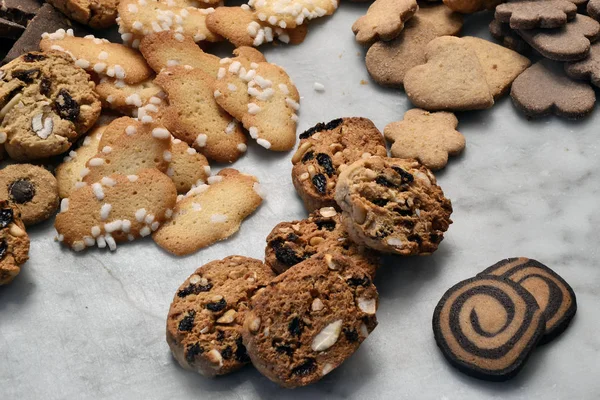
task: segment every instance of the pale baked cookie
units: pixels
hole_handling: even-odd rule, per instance
[[[342,219],[351,238],[357,243],[361,243],[375,250],[403,255],[430,254],[436,250],[451,222],[452,204],[444,195],[431,172],[415,160],[391,158],[372,157],[357,161],[344,169],[340,175],[336,189],[335,198],[343,212]]]
[[[28,53],[14,60],[0,69],[0,139],[11,158],[22,161],[49,157],[66,152],[75,140],[93,126],[101,111],[101,106],[97,95],[94,91],[94,84],[86,72],[74,64],[68,55],[58,52]]]
[[[105,177],[96,185],[88,185],[73,191],[68,199],[63,199],[61,203],[61,212],[56,216],[55,227],[58,233],[58,240],[77,252],[96,245],[101,249],[108,246],[110,250],[116,250],[116,243],[147,236],[157,229],[171,214],[176,202],[177,190],[169,177],[155,169],[145,169],[134,175],[124,175],[116,174]]]
[[[26,226],[30,226],[46,220],[55,214],[59,205],[58,187],[56,178],[48,171],[41,167],[28,164],[12,164],[0,170],[0,200],[7,200],[18,206],[21,212],[21,219]]]
[[[100,98],[103,108],[111,109],[125,115],[133,116],[137,117],[138,109],[143,107],[147,114],[155,118],[160,119],[161,110],[167,105],[167,101],[163,101],[163,97],[166,97],[161,88],[150,79],[139,83],[130,85],[115,79],[102,79],[95,88]],[[144,108],[151,103],[155,107]]]
[[[220,260],[212,261],[197,269],[179,288],[171,304],[167,320],[167,341],[174,357],[182,367],[209,377],[226,374],[234,371],[251,362],[242,341],[242,327],[249,301],[256,291],[265,286],[275,275],[260,260],[239,256],[231,256]]]
[[[228,168],[221,171],[215,176],[208,178],[208,185],[200,185],[194,188],[183,198],[178,202],[173,212],[173,217],[152,235],[156,243],[168,252],[181,256],[189,254],[216,242],[227,238],[239,230],[242,221],[254,211],[262,202],[260,185],[254,176],[243,174],[233,169]]]
[[[324,207],[337,207],[334,197],[335,188],[339,174],[343,168],[357,160],[374,155],[386,157],[387,152],[382,134],[370,120],[365,118],[339,118],[326,123],[320,123],[309,129],[299,136],[301,140],[297,150],[293,157],[292,181],[308,212],[314,211]]]
[[[187,193],[193,186],[205,183],[210,175],[210,168],[207,159],[201,154],[181,140],[173,138],[171,144],[171,152],[172,156],[167,173],[175,183],[178,193],[183,194]]]
[[[257,18],[261,21],[267,22],[273,26],[277,26],[281,28],[294,28],[313,19],[333,14],[336,10],[339,4],[338,0],[249,0],[248,4],[254,11]]]
[[[378,293],[369,276],[348,258],[337,254],[322,254],[309,259],[275,278],[251,299],[250,308],[246,315],[243,330],[243,340],[253,364],[263,375],[282,386],[290,388],[307,385],[317,381],[339,366],[355,352],[377,325],[376,314],[378,303]]]
[[[7,201],[0,201],[0,286],[12,282],[19,273],[21,266],[28,260],[29,256],[30,241],[25,229],[24,225],[20,218],[20,212],[17,206]]]
[[[411,18],[416,13],[419,8],[416,0],[376,0],[368,9],[366,15],[360,17],[352,26],[352,30],[356,36],[357,42],[363,45],[369,45],[378,40],[390,40],[398,36],[404,27],[405,22]]]
[[[379,259],[375,252],[356,244],[350,240],[341,220],[340,215],[334,208],[324,207],[308,216],[308,218],[299,221],[283,222],[274,227],[266,240],[267,244],[265,251],[265,263],[273,269],[277,274],[282,273],[316,254],[338,253],[348,257],[360,268],[366,272],[373,279],[379,265]]]
[[[51,4],[62,12],[71,19],[96,29],[102,29],[114,25],[117,17],[117,7],[120,0],[46,0]]]

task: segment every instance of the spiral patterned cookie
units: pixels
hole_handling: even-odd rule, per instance
[[[521,286],[509,280],[491,276],[473,278],[462,281],[448,290],[435,308],[433,319],[434,337],[443,354],[450,363],[463,372],[477,378],[496,381],[506,380],[517,374],[544,332],[545,320],[544,315],[533,296]]]
[[[576,296],[570,285],[561,277],[545,265],[535,260],[521,257],[502,260],[481,272],[477,277],[482,277],[492,275],[511,280],[519,284],[533,296],[544,314],[546,321],[544,335],[541,342],[547,343],[562,333],[567,327],[575,315],[577,308]]]

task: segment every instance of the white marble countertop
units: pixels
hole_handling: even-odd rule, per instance
[[[210,380],[182,369],[173,360],[165,340],[165,321],[171,299],[180,283],[199,265],[235,253],[262,259],[266,235],[280,221],[302,218],[306,215],[290,181],[291,154],[272,154],[254,144],[234,167],[259,177],[268,193],[266,201],[233,238],[185,258],[170,257],[149,240],[121,246],[114,254],[96,249],[79,255],[62,248],[53,240],[54,232],[51,221],[30,230],[32,238],[31,259],[13,284],[0,288],[0,399],[312,399],[318,398],[391,399],[600,399],[600,254],[598,249],[600,217],[600,113],[577,123],[550,117],[535,121],[526,120],[506,97],[490,110],[459,114],[459,130],[467,137],[467,150],[436,176],[454,206],[453,223],[437,253],[429,257],[387,259],[375,282],[380,293],[379,326],[351,359],[314,386],[292,390],[281,389],[250,367],[226,377]],[[520,375],[506,383],[488,383],[465,376],[447,364],[432,338],[431,320],[434,307],[447,288],[503,258],[518,256],[536,258],[554,269],[570,283],[577,294],[579,310],[570,328],[559,339],[535,351]],[[317,123],[344,116],[370,117],[381,130],[388,122],[399,120],[410,106],[403,92],[379,88],[369,77],[364,65],[364,51],[354,42],[350,27],[367,5],[344,3],[333,17],[311,25],[306,42],[296,47],[281,46],[267,51],[268,59],[287,68],[303,96],[299,132]],[[469,18],[463,32],[488,37],[485,27],[489,17],[479,16]],[[324,94],[312,90],[315,80],[326,85]]]

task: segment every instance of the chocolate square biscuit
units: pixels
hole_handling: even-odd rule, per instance
[[[0,18],[6,19],[22,26],[26,26],[30,20],[34,18],[39,9],[42,7],[43,2],[40,0],[0,0]]]
[[[25,27],[21,25],[4,18],[0,18],[0,38],[18,39],[25,29]]]

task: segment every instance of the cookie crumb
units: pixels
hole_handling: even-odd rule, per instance
[[[360,81],[360,84],[363,85],[367,85],[368,83],[368,81],[367,81],[363,79],[363,80]]]

